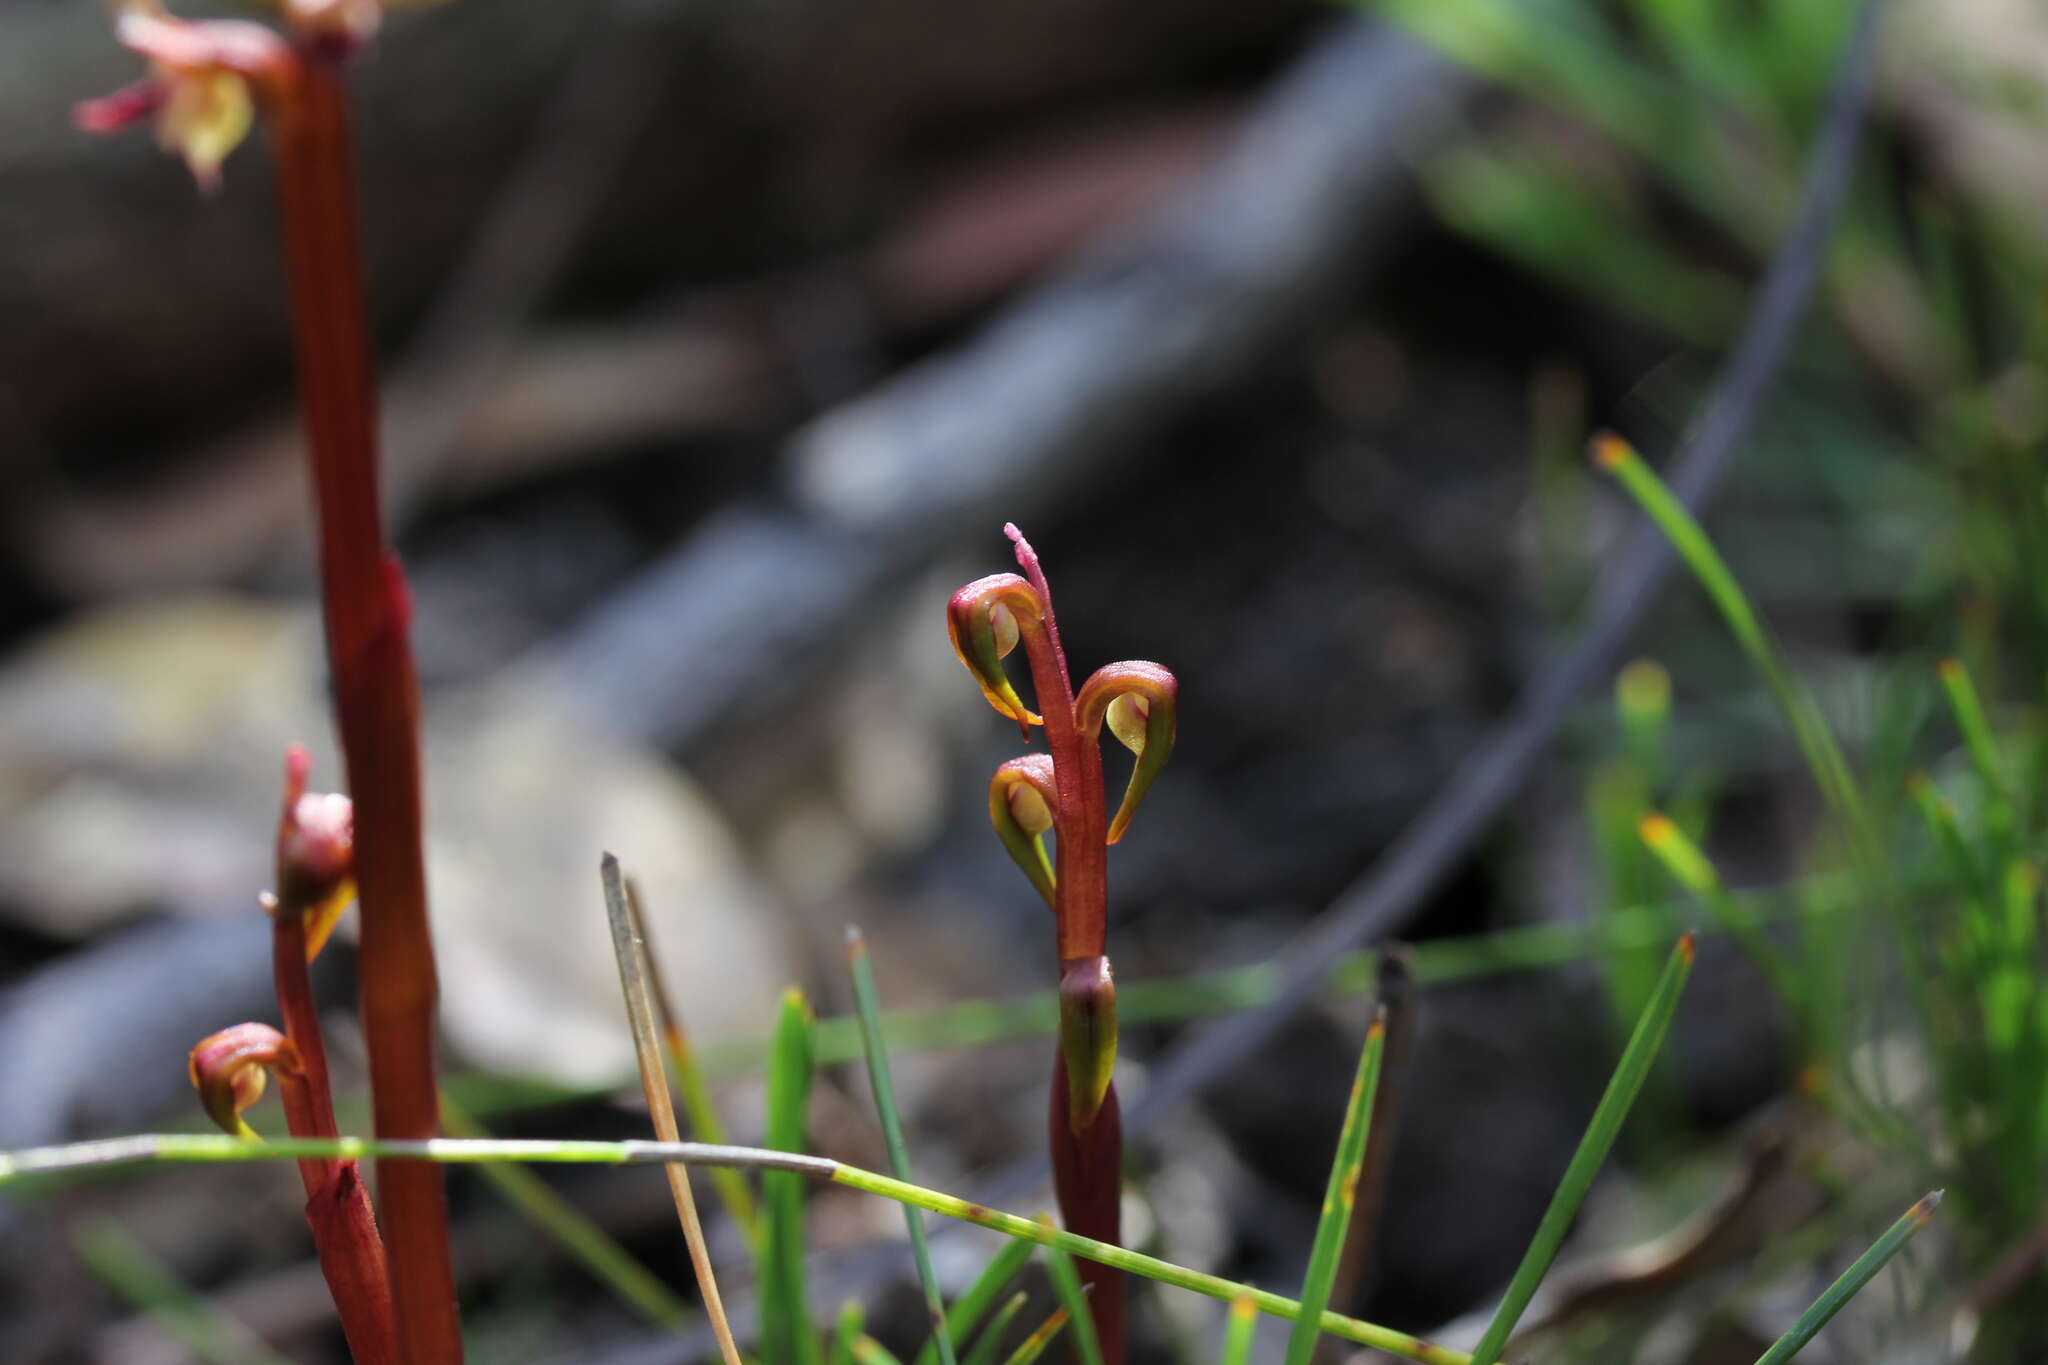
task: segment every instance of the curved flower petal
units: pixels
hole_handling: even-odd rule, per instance
[[[297,1052],[288,1038],[268,1025],[251,1022],[233,1026],[206,1037],[190,1051],[187,1071],[209,1117],[228,1134],[254,1138],[254,1133],[240,1115],[263,1096],[269,1070],[297,1076],[301,1067]]]
[[[1088,678],[1076,698],[1076,719],[1083,736],[1096,741],[1105,722],[1113,735],[1136,755],[1136,762],[1120,806],[1109,825],[1106,843],[1119,842],[1134,812],[1171,754],[1176,732],[1177,679],[1166,668],[1146,661],[1125,661],[1106,665]]]
[[[1023,629],[1038,629],[1044,613],[1040,597],[1027,581],[1015,573],[1000,573],[979,579],[958,590],[949,601],[947,611],[949,637],[958,658],[969,671],[994,709],[1019,723],[1028,738],[1028,726],[1042,723],[1040,716],[1026,708],[1000,663],[1016,646]]]
[[[1057,808],[1053,763],[1047,754],[1031,754],[1007,761],[996,770],[989,787],[990,820],[1007,852],[1051,907],[1055,905],[1055,877],[1041,837],[1053,827]]]

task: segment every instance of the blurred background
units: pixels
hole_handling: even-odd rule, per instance
[[[1591,432],[1619,429],[1660,465],[1690,425],[1796,212],[1825,103],[1860,7],[1845,0],[1390,0],[1325,4],[465,0],[393,13],[355,81],[365,237],[384,380],[388,512],[412,576],[425,700],[431,874],[450,1084],[496,1133],[620,1137],[642,1132],[594,869],[609,848],[641,879],[661,955],[738,1138],[759,1130],[758,1045],[784,984],[843,1014],[842,927],[863,926],[892,1009],[996,1001],[976,1016],[911,1017],[897,1066],[923,1179],[977,1190],[1039,1149],[1048,1043],[1019,999],[1052,983],[1051,924],[986,827],[986,776],[1018,746],[949,653],[940,606],[961,582],[1012,567],[1001,524],[1018,521],[1044,556],[1075,667],[1155,658],[1182,680],[1179,749],[1111,865],[1111,948],[1126,995],[1125,1103],[1196,1025],[1223,1026],[1270,981],[1245,972],[1320,919],[1485,740],[1530,676],[1587,630],[1587,586],[1636,513],[1583,458]],[[1721,491],[1709,528],[1852,757],[1882,865],[1853,862],[1771,696],[1690,580],[1675,582],[1614,662],[1641,657],[1619,711],[1605,669],[1485,835],[1399,921],[1419,978],[1384,1206],[1340,1307],[1431,1334],[1491,1308],[1540,1215],[1673,933],[1726,907],[1689,896],[1635,835],[1644,813],[1667,811],[1759,911],[1788,983],[1712,932],[1661,1068],[1571,1244],[1531,1359],[1749,1362],[1880,1228],[1932,1183],[1951,1186],[1941,1220],[1808,1356],[1891,1364],[2048,1359],[2048,1008],[2038,987],[2048,609],[2042,120],[2048,116],[2048,11],[2033,0],[1885,4],[1861,155],[1806,318]],[[145,133],[87,139],[67,110],[136,76],[93,4],[0,1],[0,1149],[195,1123],[183,1056],[202,1034],[274,1010],[260,920],[285,745],[315,749],[315,787],[341,783],[328,720],[271,184],[260,145],[243,148],[209,197]],[[340,1360],[288,1170],[153,1172],[0,1208],[0,1357],[13,1361]],[[1355,973],[1134,1145],[1129,1239],[1171,1260],[1281,1289],[1298,1284],[1368,1002]],[[646,1304],[591,1273],[485,1179],[451,1176],[472,1359],[550,1363],[693,1359]],[[816,1301],[861,1296],[882,1340],[912,1350],[920,1311],[894,1208],[823,1193],[811,1205]],[[657,1173],[545,1176],[678,1294],[689,1282]],[[1138,1289],[1140,1359],[1212,1359],[1221,1305]],[[818,1151],[880,1164],[863,1077],[828,1067],[810,1117]],[[347,944],[321,958],[341,1083],[364,1127]],[[1963,659],[1987,717],[1976,735],[1933,664]],[[990,1243],[957,1233],[938,1242],[941,1276],[967,1277]],[[1049,1203],[1027,1173],[1006,1206]]]

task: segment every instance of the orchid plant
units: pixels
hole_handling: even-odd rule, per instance
[[[1127,661],[1105,665],[1073,689],[1045,575],[1034,550],[1015,525],[1004,526],[1024,575],[1001,573],[978,579],[955,592],[947,607],[953,647],[993,708],[1016,723],[1028,743],[1032,725],[1043,726],[1049,752],[1025,755],[1000,765],[989,784],[989,817],[1006,850],[1045,900],[1055,916],[1059,972],[1058,1044],[1048,1118],[1056,1194],[1069,1230],[1103,1242],[1119,1244],[1122,1136],[1113,1072],[1117,1048],[1116,993],[1106,946],[1107,846],[1118,841],[1170,754],[1175,738],[1177,681],[1155,662]],[[1124,1353],[1121,1274],[1091,1262],[1086,1278],[1091,1290],[1090,1308],[1105,1361],[1118,1365]],[[1099,741],[1104,726],[1135,755],[1134,768],[1114,817],[1108,817]],[[1039,712],[1026,708],[1002,664],[1022,643]],[[1043,843],[1046,832],[1055,835],[1056,858],[1048,857]]]
[[[247,21],[177,19],[156,0],[113,0],[114,35],[150,64],[143,81],[74,111],[79,127],[103,134],[153,119],[160,144],[184,158],[203,189],[217,183],[222,162],[261,116],[271,123],[299,385],[311,460],[327,647],[337,725],[353,800],[347,820],[347,880],[361,889],[360,994],[377,1135],[392,1139],[430,1139],[440,1130],[432,1033],[438,986],[426,912],[416,683],[409,636],[410,599],[401,566],[384,538],[379,497],[376,387],[365,305],[346,83],[347,62],[375,35],[383,8],[376,0],[278,0],[279,29]],[[320,1247],[358,1358],[442,1365],[462,1358],[441,1173],[429,1163],[378,1162],[387,1247],[377,1247],[367,1203],[348,1165],[306,1172],[316,1209],[333,1185],[338,1231]],[[340,808],[302,801],[305,761],[294,757],[289,772],[274,922],[285,1035],[195,1051],[194,1076],[217,1116],[233,1119],[244,1096],[253,1099],[266,1062],[280,1077],[295,1135],[332,1136],[334,1126],[303,963],[347,900],[306,903],[295,888]],[[345,1283],[329,1257],[344,1231],[350,1240]]]

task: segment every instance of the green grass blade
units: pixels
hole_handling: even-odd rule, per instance
[[[1740,647],[1769,688],[1822,792],[1861,854],[1871,855],[1871,840],[1861,797],[1848,763],[1814,700],[1785,667],[1759,616],[1701,526],[1635,451],[1617,437],[1608,434],[1595,441],[1595,458],[1637,503],[1669,541],[1721,615]]]
[[[71,1180],[136,1164],[269,1162],[315,1156],[363,1160],[421,1160],[442,1163],[539,1162],[612,1165],[664,1163],[711,1168],[722,1166],[816,1177],[997,1232],[1029,1245],[1051,1247],[1156,1281],[1227,1302],[1248,1297],[1259,1312],[1290,1321],[1300,1316],[1300,1304],[1280,1295],[1058,1229],[1053,1226],[824,1158],[759,1148],[717,1147],[692,1143],[550,1139],[495,1139],[266,1138],[258,1141],[222,1134],[156,1133],[0,1153],[0,1185],[24,1194],[49,1182]],[[1469,1355],[1413,1335],[1325,1310],[1319,1319],[1322,1332],[1427,1365],[1469,1365]]]
[[[764,1172],[761,1181],[766,1218],[759,1275],[761,1311],[761,1349],[769,1365],[821,1365],[809,1308],[805,1268],[804,1177],[789,1171]],[[784,994],[769,1065],[764,1145],[778,1151],[801,1152],[805,1147],[805,1113],[814,1070],[810,1046],[811,1010],[802,992],[792,988]]]
[[[1063,1307],[1053,1313],[1005,1360],[1004,1365],[1031,1365],[1045,1350],[1068,1320],[1085,1321],[1088,1315],[1084,1312],[1076,1316],[1068,1309]]]
[[[1004,1335],[1013,1319],[1026,1303],[1028,1296],[1024,1291],[1018,1291],[1007,1301],[977,1338],[963,1359],[963,1365],[992,1365]]]
[[[1543,1276],[1547,1272],[1612,1145],[1668,1030],[1694,960],[1694,936],[1687,932],[1674,946],[1663,974],[1524,1257],[1500,1305],[1471,1356],[1472,1365],[1495,1365]]]
[[[1309,1365],[1319,1338],[1319,1319],[1329,1299],[1350,1224],[1359,1173],[1364,1157],[1384,1050],[1386,1026],[1385,1013],[1381,1009],[1368,1029],[1329,1176],[1300,1300],[1301,1310],[1289,1337],[1284,1365]]]
[[[850,1298],[843,1303],[836,1323],[832,1346],[827,1359],[827,1365],[855,1365],[855,1343],[864,1331],[864,1309],[858,1299]]]
[[[1226,1328],[1220,1365],[1248,1365],[1258,1317],[1258,1306],[1250,1296],[1241,1295],[1230,1302],[1226,1323]]]
[[[1937,665],[1937,674],[1972,763],[1991,800],[2003,804],[2011,795],[1998,756],[1998,747],[1981,700],[1967,669],[1959,659],[1949,658]]]
[[[967,1290],[957,1297],[947,1311],[946,1320],[949,1334],[955,1341],[967,1338],[1036,1251],[1035,1243],[1021,1240],[1009,1240],[1002,1245]],[[916,1358],[916,1365],[935,1365],[937,1357],[937,1338],[929,1339]]]
[[[673,1332],[688,1324],[695,1316],[689,1305],[664,1282],[601,1228],[526,1167],[506,1162],[481,1165],[482,1178],[514,1209],[558,1243],[617,1298],[655,1327]],[[456,1138],[487,1138],[488,1132],[444,1094],[440,1102],[443,1131]]]
[[[852,1345],[853,1357],[857,1365],[902,1365],[897,1357],[873,1337],[863,1334],[855,1339]]]
[[[178,1340],[196,1359],[212,1365],[290,1365],[287,1358],[274,1351],[250,1329],[181,1282],[172,1271],[112,1218],[102,1216],[85,1223],[72,1234],[73,1249],[96,1276]]]
[[[1931,1217],[1942,1200],[1942,1192],[1937,1190],[1923,1197],[1903,1215],[1804,1312],[1789,1331],[1758,1359],[1757,1365],[1782,1365],[1799,1352],[1823,1326],[1891,1260],[1905,1244]]]
[[[1638,827],[1639,839],[1671,876],[1707,910],[1717,927],[1732,937],[1789,1007],[1798,1010],[1804,998],[1797,977],[1786,958],[1769,942],[1755,922],[1742,916],[1731,900],[1710,858],[1668,817],[1656,811],[1644,816]]]
[[[857,1014],[860,1022],[871,1089],[882,1127],[892,1174],[904,1181],[912,1179],[908,1152],[880,1026],[880,1013],[870,958],[859,929],[848,928],[848,960]],[[943,1300],[932,1265],[922,1211],[905,1205],[903,1211],[940,1365],[957,1365]]]
[[[1939,855],[1947,867],[1956,887],[1967,899],[1980,905],[1991,898],[1984,873],[1962,834],[1953,808],[1924,773],[1913,772],[1905,779],[1907,793],[1929,831]]]
[[[1103,1365],[1103,1358],[1085,1292],[1077,1270],[1067,1249],[1048,1242],[1048,1265],[1049,1275],[1062,1307],[1072,1322],[1078,1360],[1083,1365]],[[1041,1215],[1039,1224],[1050,1232],[1054,1226],[1049,1215]]]

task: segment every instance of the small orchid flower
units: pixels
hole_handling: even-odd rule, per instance
[[[298,1054],[290,1040],[272,1026],[252,1022],[236,1025],[212,1034],[193,1047],[188,1058],[188,1073],[209,1118],[230,1135],[253,1138],[257,1136],[241,1115],[263,1096],[271,1071],[296,1080],[302,1076]]]

